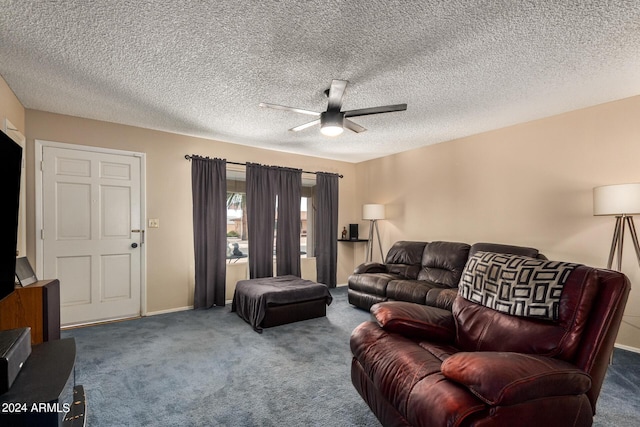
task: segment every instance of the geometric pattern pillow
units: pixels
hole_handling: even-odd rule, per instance
[[[558,320],[559,302],[564,285],[569,275],[579,264],[536,259],[518,255],[503,254],[488,252],[477,252],[468,260],[459,285],[459,294],[466,299],[503,313],[517,316],[530,317],[551,320]]]

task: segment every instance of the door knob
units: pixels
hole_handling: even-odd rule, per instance
[[[131,247],[135,249],[136,247],[137,249],[138,245],[137,243],[133,243],[132,242]]]

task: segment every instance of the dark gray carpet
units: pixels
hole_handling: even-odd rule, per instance
[[[345,287],[331,290],[335,300],[327,309],[327,317],[266,329],[259,335],[227,307],[201,311],[187,311],[65,331],[63,337],[75,337],[77,346],[76,382],[83,385],[88,396],[88,427],[144,426],[379,426],[378,422],[350,383],[349,335],[356,325],[369,318],[369,313],[348,305]],[[595,425],[601,427],[640,426],[640,354],[617,350],[599,400]]]

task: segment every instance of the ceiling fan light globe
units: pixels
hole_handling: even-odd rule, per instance
[[[338,111],[328,111],[321,113],[321,134],[328,136],[337,136],[343,132],[344,114]]]
[[[340,135],[343,131],[343,127],[342,126],[330,125],[325,125],[321,127],[321,133],[326,136],[336,136]]]

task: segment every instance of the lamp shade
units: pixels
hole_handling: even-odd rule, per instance
[[[640,183],[632,183],[630,184],[624,184],[600,186],[593,189],[593,215],[621,215],[625,214],[630,215],[640,213]]]
[[[367,220],[374,220],[385,219],[385,206],[381,204],[364,204],[362,211],[362,219]]]

